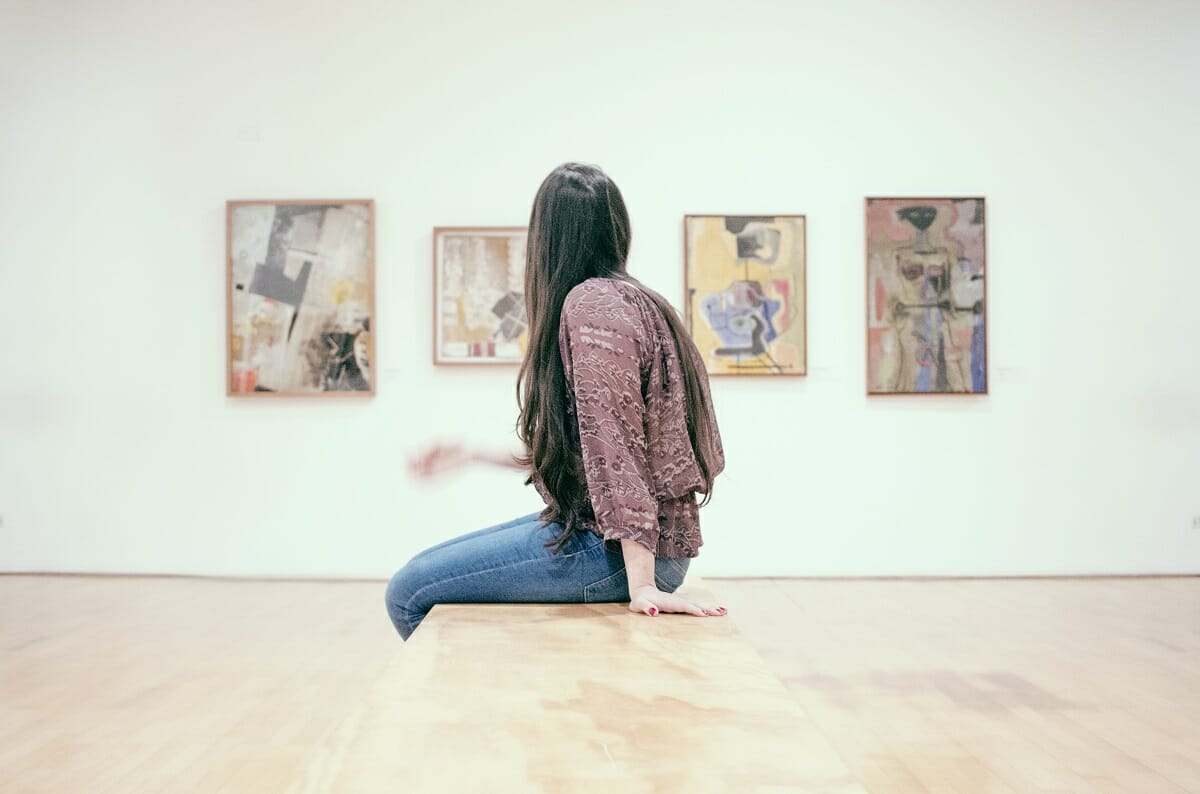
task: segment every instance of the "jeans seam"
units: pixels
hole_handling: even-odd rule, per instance
[[[544,526],[552,522],[540,521],[541,512],[536,512],[531,514],[512,519],[499,525],[489,527],[457,537],[452,538],[418,552],[412,559],[419,559],[433,552],[449,547],[463,540],[467,537],[484,535],[506,530],[525,523],[532,523],[539,520]]]
[[[493,567],[467,573],[430,583],[420,588],[410,595],[406,603],[402,607],[406,613],[411,613],[409,606],[421,593],[433,587],[446,584],[475,575],[490,573],[508,568],[515,568],[527,564],[547,561],[546,559],[538,558]],[[582,549],[582,550],[558,556],[562,559],[568,559],[587,553],[593,549]]]

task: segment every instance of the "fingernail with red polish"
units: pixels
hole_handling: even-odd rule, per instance
[[[656,616],[658,612],[658,610],[657,609],[652,607],[649,611],[650,616]]]

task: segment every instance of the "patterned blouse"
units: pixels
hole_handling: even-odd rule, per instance
[[[609,540],[632,539],[662,557],[696,557],[702,544],[696,495],[705,485],[689,439],[681,363],[667,322],[652,299],[634,283],[612,278],[592,278],[574,287],[565,299],[560,320],[560,351],[570,389],[569,410],[577,419],[570,443],[582,457],[589,504],[579,505],[583,528]],[[724,468],[724,456],[714,414],[710,413],[715,460],[710,461],[714,476]],[[694,357],[706,395],[709,389],[702,360],[690,338],[685,338],[686,354]],[[532,481],[544,500],[547,496],[544,484],[536,475]]]

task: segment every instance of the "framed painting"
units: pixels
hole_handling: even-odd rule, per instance
[[[227,394],[231,396],[309,395],[374,395],[376,383],[371,371],[375,360],[374,231],[374,201],[366,200],[227,201]]]
[[[436,227],[433,232],[435,309],[434,314],[434,364],[519,364],[523,359],[528,339],[524,294],[524,281],[527,229],[523,227]]]
[[[806,290],[806,220],[804,215],[686,215],[684,221],[685,251],[685,321],[711,375],[805,375],[807,367]]]
[[[866,198],[865,208],[867,293],[867,394],[984,394],[988,392],[985,203],[982,197],[959,198]]]

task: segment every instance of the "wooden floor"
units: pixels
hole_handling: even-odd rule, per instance
[[[869,792],[1200,792],[1200,578],[872,581],[707,580],[730,614]],[[247,582],[189,579],[0,576],[0,790],[7,792],[299,792],[327,743],[402,647],[382,609],[383,583]],[[664,615],[653,620],[697,620]],[[400,779],[390,791],[408,791]]]
[[[846,763],[871,792],[1200,792],[1200,578],[881,581],[709,580],[760,652],[838,749]]]

